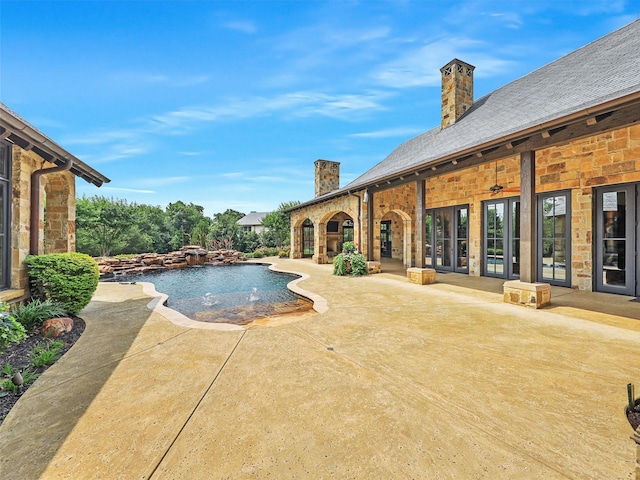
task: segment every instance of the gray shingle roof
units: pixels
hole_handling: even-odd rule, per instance
[[[269,212],[251,212],[242,218],[237,221],[237,224],[243,226],[254,226],[261,225],[264,218]]]
[[[640,19],[476,100],[471,108],[454,124],[444,129],[437,127],[403,143],[381,162],[334,194],[363,187],[388,176],[422,166],[465,150],[562,118],[628,95],[640,92]]]

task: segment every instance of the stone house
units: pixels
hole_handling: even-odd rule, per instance
[[[0,102],[0,301],[15,302],[28,297],[28,275],[22,260],[29,254],[55,253],[75,251],[75,178],[79,177],[99,187],[110,180],[78,159],[24,120]]]
[[[289,210],[291,217],[292,258],[312,257],[316,263],[329,263],[346,237],[353,238],[369,261],[379,261],[386,257],[401,260],[406,268],[501,278],[505,279],[505,301],[541,306],[550,300],[550,285],[640,297],[637,281],[640,277],[640,231],[637,226],[640,212],[640,61],[640,21],[636,21],[476,100],[473,95],[474,66],[455,58],[441,69],[441,125],[399,145],[388,157],[344,187],[339,186],[339,163],[326,160],[316,160],[316,197]]]
[[[240,226],[244,232],[254,232],[258,234],[263,233],[266,229],[262,224],[262,220],[271,212],[260,212],[252,211],[236,222]]]

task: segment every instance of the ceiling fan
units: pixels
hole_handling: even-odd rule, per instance
[[[497,179],[498,177],[498,172],[497,161],[495,164],[495,169],[496,183],[492,186],[489,189],[491,193],[491,196],[494,196],[501,192],[520,192],[520,188],[518,187],[512,187],[506,188],[498,183]]]

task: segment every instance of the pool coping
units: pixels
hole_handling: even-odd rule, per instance
[[[159,314],[176,325],[188,328],[223,331],[241,331],[257,327],[253,322],[246,325],[238,325],[227,323],[214,323],[202,322],[195,320],[189,318],[183,314],[165,305],[169,297],[168,295],[157,291],[154,284],[149,282],[134,282],[138,285],[142,286],[143,293],[153,298],[147,305],[148,309]],[[283,273],[298,275],[299,276],[287,284],[287,288],[296,294],[308,299],[312,302],[314,311],[318,313],[325,313],[328,309],[327,301],[321,296],[300,287],[298,283],[309,278],[308,274],[285,269],[278,267],[277,263],[268,261],[254,262],[249,261],[248,263],[258,265],[268,265],[270,270]]]

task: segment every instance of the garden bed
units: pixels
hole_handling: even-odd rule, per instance
[[[0,366],[4,371],[8,363],[15,370],[23,372],[28,370],[38,376],[48,369],[52,364],[43,366],[35,367],[32,362],[33,352],[38,345],[43,345],[50,341],[46,339],[38,332],[32,334],[18,344],[13,344],[6,348],[4,352],[0,353]],[[14,392],[10,391],[0,390],[0,426],[9,412],[15,404],[38,377],[28,382],[19,390]],[[80,317],[72,317],[74,322],[72,330],[66,333],[58,338],[63,344],[58,353],[56,361],[60,358],[72,347],[82,334],[85,328],[85,323]],[[0,373],[0,383],[10,378],[5,373]]]

